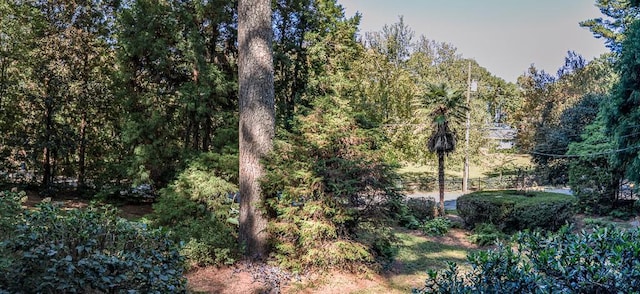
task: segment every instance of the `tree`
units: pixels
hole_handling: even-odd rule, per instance
[[[588,28],[593,33],[596,38],[604,38],[608,48],[615,52],[621,52],[622,48],[621,45],[625,37],[625,33],[630,26],[640,14],[640,10],[637,6],[638,0],[627,1],[629,0],[596,0],[596,5],[607,18],[596,18],[587,20],[580,22],[580,26]]]
[[[169,182],[178,170],[184,167],[185,159],[202,152],[221,150],[219,144],[230,145],[237,150],[236,139],[219,142],[222,138],[215,136],[218,132],[231,126],[235,130],[237,92],[235,58],[236,50],[235,41],[236,35],[232,5],[229,1],[172,1],[138,0],[122,12],[119,19],[120,29],[118,34],[119,86],[120,106],[128,110],[124,116],[123,138],[129,148],[126,153],[128,176],[139,182],[151,183],[159,187]]]
[[[445,155],[446,155],[456,150],[456,133],[450,126],[450,122],[462,122],[465,118],[466,104],[465,97],[461,91],[452,89],[442,82],[441,84],[430,84],[426,93],[419,101],[423,108],[428,106],[433,128],[427,144],[429,151],[436,153],[438,157],[438,177],[440,202],[439,213],[442,217],[444,214],[445,166]]]
[[[28,155],[25,150],[27,141],[25,138],[26,120],[23,115],[25,83],[31,76],[31,71],[27,70],[30,59],[28,55],[33,46],[33,41],[36,34],[36,27],[42,25],[35,16],[38,12],[16,0],[0,2],[0,52],[0,130],[3,134],[0,149],[2,156],[2,170],[11,173],[19,168],[15,163],[24,163],[27,168]]]
[[[614,155],[612,151],[615,146],[609,135],[602,115],[607,111],[602,111],[588,119],[594,121],[585,127],[580,141],[574,141],[569,144],[567,153],[570,159],[569,169],[569,182],[571,189],[578,200],[578,207],[585,212],[604,215],[610,212],[614,207],[618,198],[621,183],[624,178],[624,169],[616,166],[612,160]],[[604,99],[600,99],[600,103],[606,103]]]
[[[553,184],[566,184],[569,160],[561,156],[567,152],[569,143],[581,141],[580,136],[584,128],[592,122],[599,110],[599,101],[606,97],[616,78],[612,68],[610,54],[606,54],[586,64],[581,56],[569,51],[565,61],[565,65],[559,69],[557,78],[545,77],[539,72],[520,78],[524,91],[525,104],[520,113],[522,131],[519,135],[524,142],[530,142],[533,161],[537,164],[537,168],[543,171],[546,176],[545,180]],[[535,82],[536,80],[549,82]]]
[[[307,33],[305,39],[309,69],[308,86],[304,90],[304,96],[312,103],[300,111],[296,111],[291,130],[279,130],[274,150],[266,161],[266,173],[262,181],[269,221],[270,242],[273,246],[272,256],[278,264],[293,271],[328,267],[352,270],[375,264],[380,258],[386,261],[393,255],[392,234],[388,228],[398,210],[396,205],[402,203],[402,197],[393,182],[397,179],[394,166],[390,166],[384,159],[382,145],[386,140],[375,124],[362,114],[362,109],[356,109],[360,101],[353,98],[360,89],[362,53],[362,46],[355,40],[359,16],[345,17],[343,8],[334,0],[314,0],[313,19],[318,19],[318,29]]]
[[[639,98],[640,84],[640,78],[637,73],[640,71],[640,61],[637,56],[640,54],[640,21],[636,21],[631,26],[622,45],[622,50],[619,60],[617,64],[620,81],[615,90],[610,103],[604,105],[606,111],[604,115],[606,124],[607,132],[612,135],[613,144],[616,152],[612,155],[613,159],[614,167],[625,170],[625,176],[630,180],[636,182],[640,182],[640,159],[639,155],[640,137],[640,102]]]
[[[398,22],[391,25],[386,25],[383,27],[381,32],[374,32],[365,34],[365,43],[367,47],[372,49],[376,52],[386,57],[387,60],[397,67],[406,62],[409,58],[411,53],[411,49],[413,45],[412,40],[415,33],[405,24],[402,16],[400,16]]]
[[[274,81],[272,47],[273,33],[271,23],[271,1],[265,0],[240,0],[238,4],[238,46],[239,58],[238,62],[239,82],[239,100],[240,120],[239,124],[240,156],[240,172],[239,183],[241,196],[240,209],[240,241],[245,243],[248,255],[254,258],[265,258],[267,251],[267,220],[262,211],[261,206],[263,197],[259,181],[264,172],[260,160],[270,152],[275,134]]]
[[[308,0],[279,0],[273,1],[274,7],[273,11],[274,33],[274,74],[275,100],[277,111],[276,115],[277,125],[283,125],[285,129],[290,130],[293,126],[293,119],[296,109],[301,106],[308,107],[310,102],[305,94],[309,77],[308,48],[308,34],[318,29],[317,24],[316,1]]]

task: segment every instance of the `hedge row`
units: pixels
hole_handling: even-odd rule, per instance
[[[474,228],[477,224],[488,223],[492,224],[502,231],[508,233],[526,229],[533,229],[538,228],[556,230],[572,220],[575,213],[575,197],[563,194],[543,192],[534,192],[523,194],[517,191],[505,190],[507,191],[482,191],[464,195],[457,199],[457,211],[467,227]]]

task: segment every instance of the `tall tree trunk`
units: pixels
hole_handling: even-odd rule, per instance
[[[201,151],[205,152],[209,151],[209,148],[211,144],[211,139],[212,125],[211,118],[207,116],[204,120],[203,123],[204,124],[203,129],[202,142],[202,146]]]
[[[87,116],[87,111],[83,109],[81,116],[80,128],[79,132],[80,136],[80,144],[78,152],[79,159],[78,166],[79,164],[78,177],[78,188],[84,188],[85,183],[86,167],[86,138]]]
[[[444,204],[445,182],[445,153],[441,151],[440,151],[436,154],[438,154],[438,172],[439,194],[439,201],[440,201],[438,210],[438,215],[440,216],[444,216]]]
[[[240,112],[239,135],[240,153],[239,158],[240,178],[240,240],[246,247],[246,253],[249,257],[259,259],[266,257],[267,253],[267,220],[261,210],[263,196],[261,192],[259,180],[264,172],[260,161],[272,148],[272,143],[275,133],[274,79],[272,50],[273,32],[271,26],[271,0],[240,0],[238,4],[239,84],[239,106]]]
[[[43,172],[43,176],[42,187],[47,190],[49,189],[52,183],[52,159],[51,159],[53,143],[51,138],[53,131],[53,98],[51,98],[48,89],[46,94],[45,103],[45,134],[44,141],[45,145],[43,151],[44,155]],[[48,83],[44,87],[48,88]]]

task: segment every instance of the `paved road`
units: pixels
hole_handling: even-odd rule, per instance
[[[444,204],[445,202],[445,209],[450,210],[456,209],[456,199],[465,194],[461,191],[445,191]],[[412,198],[431,197],[435,199],[438,204],[439,200],[439,192],[437,191],[426,192],[422,191],[414,191],[413,193],[407,194],[407,197]],[[543,187],[544,191],[548,192],[559,193],[568,195],[572,195],[572,191],[566,187]]]

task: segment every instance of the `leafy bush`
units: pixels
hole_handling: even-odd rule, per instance
[[[398,225],[399,225],[406,228],[414,230],[414,229],[418,229],[422,223],[412,214],[410,213],[408,208],[406,204],[401,202],[398,206],[398,212],[396,216],[394,217],[397,221]]]
[[[501,232],[497,229],[495,225],[488,223],[482,223],[476,225],[473,231],[473,233],[470,237],[471,242],[480,246],[484,246],[493,244],[497,241],[501,239],[505,238],[506,235]]]
[[[621,174],[611,167],[607,159],[596,158],[590,159],[577,159],[571,163],[569,171],[569,183],[574,194],[578,200],[578,208],[582,211],[590,214],[601,215],[605,215],[613,210],[616,200],[616,196],[618,192]],[[595,169],[596,164],[600,164]]]
[[[180,292],[186,291],[186,280],[183,276],[183,267],[184,259],[179,253],[178,248],[159,231],[147,229],[144,224],[128,221],[118,217],[115,209],[91,207],[66,211],[51,203],[43,203],[35,210],[25,210],[12,216],[17,218],[12,234],[3,235],[0,244],[0,250],[3,254],[3,261],[0,265],[0,292],[4,291],[26,293],[131,292],[157,293]]]
[[[22,212],[21,203],[26,198],[26,194],[23,192],[14,192],[4,191],[0,193],[0,235],[3,238],[8,238],[14,231],[15,227],[20,219],[18,216],[20,216]]]
[[[508,233],[520,230],[537,228],[555,230],[571,221],[574,215],[574,209],[575,197],[556,193],[536,192],[525,195],[511,190],[507,191],[487,191],[471,193],[457,199],[457,208],[459,215],[464,221],[465,225],[472,228],[481,223],[490,223],[494,225],[501,231]]]
[[[4,191],[5,192],[0,192],[0,274],[3,268],[9,267],[11,260],[9,257],[10,253],[5,247],[2,242],[12,238],[15,236],[16,232],[15,228],[22,219],[22,212],[21,203],[26,197],[24,192],[19,192],[21,193]],[[1,286],[0,291],[1,293]]]
[[[209,210],[205,205],[175,194],[167,194],[160,197],[158,202],[154,206],[154,212],[149,217],[153,226],[161,227],[170,232],[170,238],[177,242],[184,242],[184,246],[181,251],[191,265],[212,265],[233,264],[240,253],[237,243],[237,232],[235,226]]]
[[[584,139],[580,142],[575,142],[569,145],[569,149],[567,153],[573,155],[581,155],[590,154],[590,156],[578,156],[572,159],[569,168],[569,183],[574,194],[578,199],[578,208],[582,211],[590,214],[605,215],[615,208],[616,203],[621,181],[625,178],[625,173],[624,168],[615,162],[612,157],[606,151],[618,148],[613,140],[612,142],[610,132],[606,127],[606,123],[603,116],[604,112],[601,112],[593,123],[586,127],[580,138]],[[598,156],[591,156],[593,154],[602,154]],[[600,99],[604,101],[607,99]]]
[[[414,289],[412,293],[635,293],[640,291],[640,271],[638,271],[638,260],[640,260],[640,230],[627,231],[609,228],[601,228],[589,233],[584,231],[573,235],[567,227],[557,233],[528,232],[519,234],[514,238],[517,248],[500,244],[497,249],[472,253],[467,257],[471,267],[470,271],[458,269],[456,264],[450,263],[449,268],[440,272],[430,271],[424,289]]]
[[[430,220],[435,217],[435,200],[431,197],[423,197],[421,198],[410,198],[405,201],[395,201],[394,203],[397,207],[393,210],[398,211],[394,217],[397,221],[399,225],[411,229],[418,229],[422,225],[424,221]]]
[[[421,227],[422,231],[426,234],[430,236],[443,236],[448,232],[451,227],[451,221],[445,218],[440,217],[430,220],[426,221]]]
[[[407,201],[407,206],[410,214],[417,218],[418,220],[423,221],[434,219],[435,215],[435,199],[432,197],[423,197],[419,198],[409,198]]]

